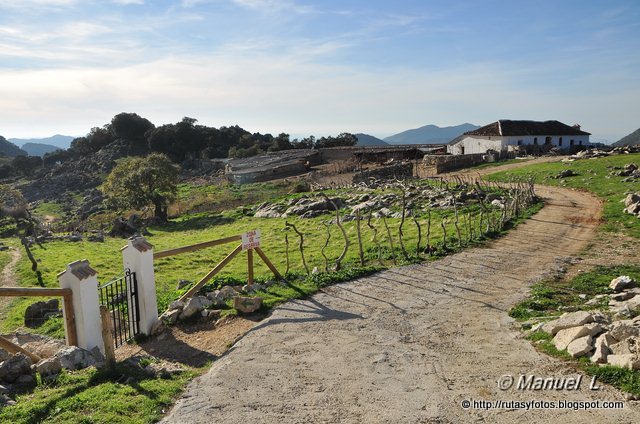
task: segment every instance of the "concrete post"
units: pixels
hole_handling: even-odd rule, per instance
[[[150,335],[152,327],[158,318],[156,291],[153,255],[153,247],[143,236],[134,236],[129,239],[127,245],[121,249],[125,271],[127,269],[136,274],[137,285],[138,289],[138,299],[140,314],[139,328],[141,333]]]
[[[78,343],[78,347],[88,350],[98,347],[104,354],[104,345],[101,336],[101,321],[99,305],[97,272],[91,268],[87,260],[81,260],[68,264],[67,269],[58,275],[59,283],[62,288],[68,288],[72,290],[73,296],[72,302],[74,312]],[[65,318],[65,329],[68,333],[66,316]]]

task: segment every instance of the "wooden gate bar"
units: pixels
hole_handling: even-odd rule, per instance
[[[17,353],[21,353],[27,356],[31,359],[34,364],[38,363],[42,359],[37,355],[32,353],[13,343],[0,335],[0,347],[10,353],[16,354]]]
[[[214,268],[206,275],[194,286],[185,293],[179,300],[184,301],[185,299],[190,297],[195,293],[214,276],[229,262],[242,250],[242,245],[240,244],[226,257]]]
[[[254,268],[253,255],[253,251],[254,250],[251,249],[247,250],[248,270],[248,278],[247,283],[250,285],[254,284]]]
[[[72,295],[72,290],[67,288],[48,288],[6,287],[2,287],[0,290],[0,296],[14,297],[29,296],[63,296]]]
[[[256,247],[255,249],[258,254],[263,261],[268,267],[270,269],[277,279],[283,279],[281,275],[277,270],[275,267],[267,257],[260,247]]]
[[[73,298],[71,294],[63,294],[63,300],[64,316],[66,324],[67,332],[67,342],[69,346],[78,346],[78,340],[75,322],[75,317],[73,303]],[[64,289],[70,291],[70,289]]]
[[[221,239],[185,246],[179,248],[171,249],[154,253],[154,259],[158,259],[179,254],[186,253],[210,247],[229,243],[235,241],[240,241],[243,237],[240,235],[236,235]]]

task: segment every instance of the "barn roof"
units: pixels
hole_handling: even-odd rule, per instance
[[[558,136],[569,135],[591,135],[590,133],[582,131],[579,126],[570,126],[555,120],[545,121],[515,120],[499,120],[495,122],[482,127],[476,130],[464,133],[464,135],[491,136],[514,136],[537,135],[554,135]]]

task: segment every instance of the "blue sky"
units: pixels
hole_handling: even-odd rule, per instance
[[[251,131],[278,133],[283,131],[296,136],[336,134],[343,131],[363,132],[382,137],[427,124],[454,125],[466,122],[482,125],[501,119],[557,119],[569,124],[579,123],[597,139],[614,141],[640,127],[640,1],[578,1],[429,1],[177,0],[0,0],[0,134],[9,137],[47,136],[56,133],[80,135],[106,123],[118,112],[136,112],[158,125],[190,116],[209,126],[239,125]]]

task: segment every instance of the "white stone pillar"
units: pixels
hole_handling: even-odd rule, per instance
[[[87,260],[81,260],[68,264],[67,269],[58,275],[59,282],[61,287],[71,289],[73,294],[73,306],[78,343],[78,347],[88,350],[98,347],[104,354],[104,344],[101,335],[101,320],[99,307],[98,286],[97,272],[91,268]],[[65,316],[65,329],[68,333],[66,318]]]
[[[121,249],[123,260],[124,268],[136,273],[139,309],[140,312],[139,323],[140,332],[150,336],[153,324],[157,321],[158,317],[156,291],[153,255],[153,246],[142,236],[134,236],[128,240],[128,244]]]

